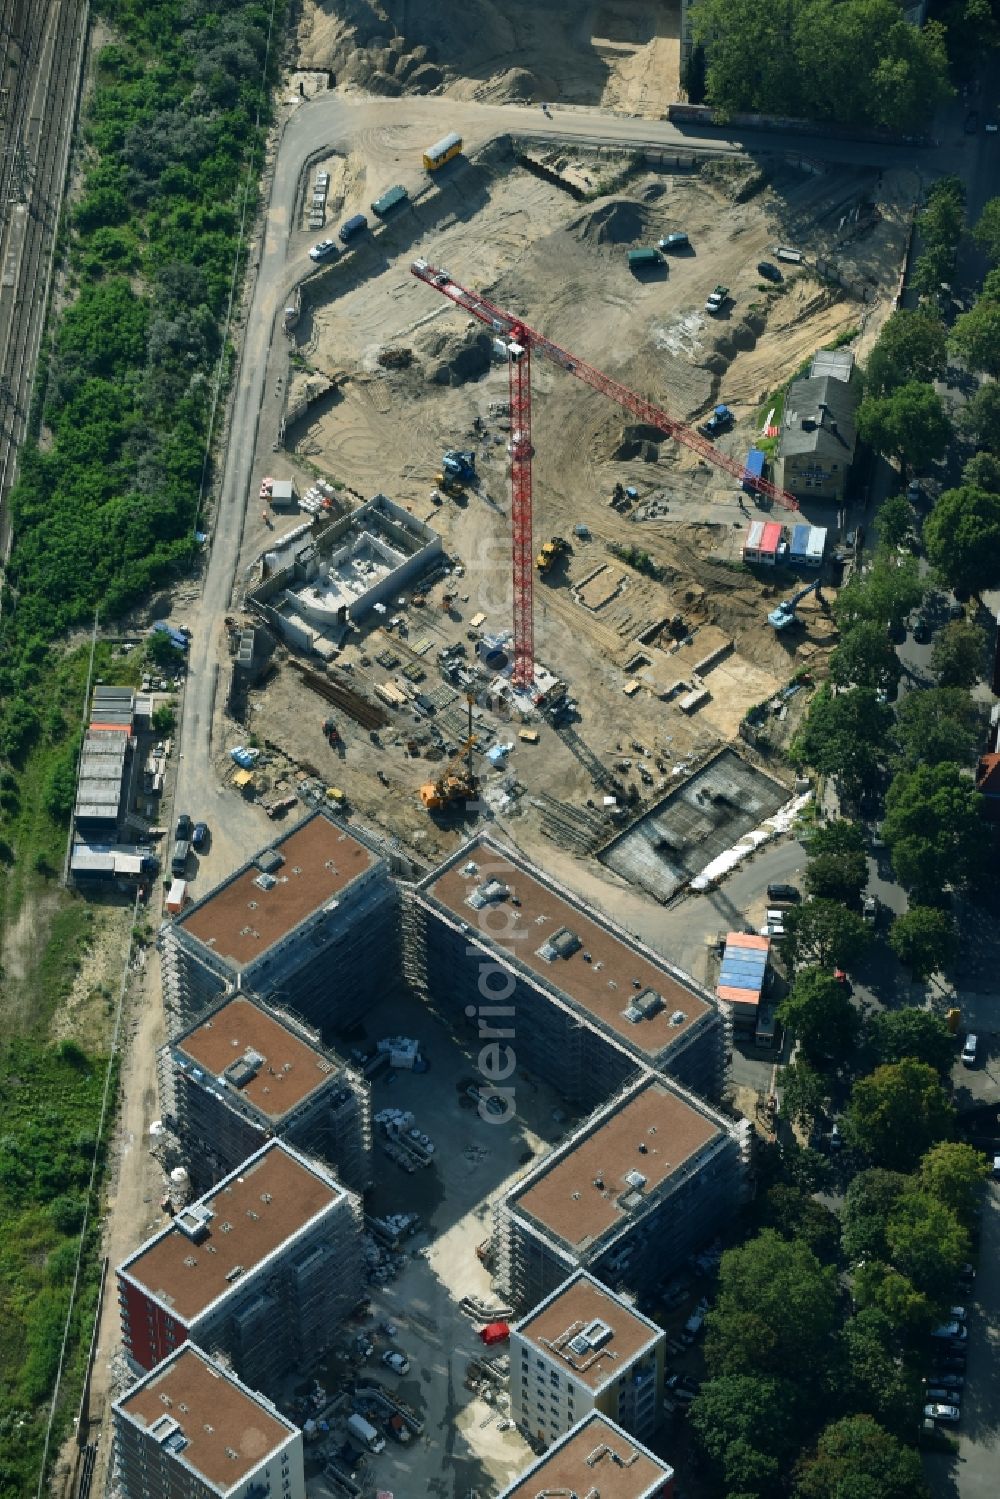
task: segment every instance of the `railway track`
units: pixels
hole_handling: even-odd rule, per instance
[[[54,250],[79,93],[80,67],[89,14],[88,0],[0,0],[0,12],[4,19],[0,57],[1,76],[14,80],[3,99],[3,150],[0,159],[0,553],[6,561],[11,541],[8,497],[16,476],[18,451],[25,437],[31,394],[48,301]]]

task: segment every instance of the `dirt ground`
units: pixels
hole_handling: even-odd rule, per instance
[[[721,399],[737,413],[737,427],[719,445],[742,462],[774,393],[819,347],[881,322],[904,234],[912,183],[839,170],[819,175],[777,166],[765,182],[748,163],[713,164],[693,174],[638,173],[611,195],[584,204],[516,166],[500,144],[426,189],[377,242],[331,276],[296,330],[297,357],[310,369],[342,371],[344,381],[289,431],[280,463],[306,487],[319,472],[368,495],[381,490],[434,526],[465,570],[452,614],[442,613],[440,584],[423,610],[405,607],[406,641],[369,626],[350,638],[337,662],[368,695],[408,665],[425,671],[419,690],[440,686],[436,651],[467,638],[470,618],[482,612],[486,633],[510,627],[507,375],[481,331],[409,274],[409,259],[420,252],[585,359],[692,423]],[[624,755],[636,761],[621,777],[633,795],[652,800],[682,768],[734,736],[747,709],[767,699],[832,639],[829,618],[811,599],[802,608],[803,629],[790,641],[768,627],[766,612],[795,585],[788,574],[761,581],[741,567],[740,544],[747,522],[731,479],[537,357],[532,372],[536,544],[552,533],[569,539],[572,550],[535,590],[535,650],[579,702],[578,734],[607,770]],[[381,825],[433,860],[471,829],[459,818],[441,824],[428,818],[416,795],[430,768],[405,750],[420,721],[414,714],[398,714],[379,748],[343,714],[336,715],[344,742],[334,754],[320,732],[328,708],[281,666],[267,687],[251,695],[249,725],[232,730],[234,744],[250,731],[280,747],[293,763],[271,767],[276,789],[295,790],[296,766],[311,765],[346,794],[359,820]],[[581,755],[543,724],[538,746],[519,743],[510,727],[477,708],[479,747],[513,741],[506,771],[525,789],[507,815],[535,817],[540,797],[594,810],[602,795]],[[759,281],[755,262],[783,242],[831,258],[874,290],[868,305],[794,269],[777,292]],[[441,452],[452,446],[474,448],[481,485],[461,500],[431,503]],[[650,281],[629,274],[624,250],[683,227],[693,246]],[[344,212],[364,201],[361,164],[330,162]],[[679,707],[698,663],[720,646],[724,657],[704,675],[705,704],[689,715]],[[716,279],[729,284],[734,300],[723,319],[707,318],[701,304]],[[859,236],[843,221],[864,198],[879,201],[881,221]],[[625,515],[608,506],[616,482],[636,489],[639,499]],[[377,356],[386,346],[410,352],[407,368],[383,370]],[[610,547],[646,553],[657,576],[646,576]],[[679,648],[661,626],[679,615],[692,642]],[[250,539],[259,548],[302,520],[297,515]],[[449,743],[461,743],[460,703],[450,714]],[[395,673],[374,660],[388,648],[400,661]],[[585,163],[599,179],[607,163]]]
[[[607,109],[658,117],[679,94],[679,3],[648,4],[648,0],[611,0],[567,5],[564,0],[467,0],[461,5],[444,5],[432,0],[304,0],[298,31],[298,66],[306,70],[330,69],[340,86],[381,94],[442,92],[454,98],[598,104]]]

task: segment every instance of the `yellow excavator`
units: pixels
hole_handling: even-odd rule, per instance
[[[535,565],[538,572],[544,576],[551,572],[559,558],[569,552],[569,545],[563,537],[555,536],[544,543],[535,559]]]
[[[466,695],[468,706],[468,730],[466,740],[436,779],[421,786],[420,797],[424,808],[429,811],[440,810],[457,802],[470,800],[479,793],[479,780],[471,768],[471,752],[477,741],[477,736],[472,733],[472,709],[474,697],[471,693]]]

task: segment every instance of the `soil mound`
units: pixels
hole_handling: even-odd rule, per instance
[[[647,424],[633,424],[623,430],[621,439],[612,452],[612,458],[618,461],[631,461],[637,459],[653,464],[659,460],[659,444],[664,441],[665,435],[660,429]]]
[[[492,356],[492,340],[487,332],[474,332],[467,334],[454,334],[436,331],[422,341],[427,379],[439,385],[454,386],[481,378],[490,368]]]
[[[602,204],[577,220],[571,227],[581,240],[592,243],[620,245],[635,242],[643,237],[645,230],[645,216],[640,205],[629,199],[616,199]]]

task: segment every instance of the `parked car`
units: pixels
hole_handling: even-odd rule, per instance
[[[410,1366],[408,1358],[402,1353],[388,1349],[382,1354],[381,1361],[383,1365],[391,1369],[398,1374],[403,1375],[408,1374]]]
[[[931,1382],[937,1387],[952,1391],[961,1391],[964,1387],[965,1380],[962,1374],[951,1372],[934,1372],[931,1376]]]
[[[913,627],[913,636],[915,641],[922,644],[930,641],[932,633],[930,623],[923,615],[917,617]]]
[[[189,840],[192,838],[193,826],[192,820],[189,814],[185,813],[178,816],[175,833],[176,840]]]
[[[774,264],[766,261],[758,262],[757,269],[758,274],[764,278],[772,282],[779,283],[783,281],[783,276],[781,270]]]
[[[956,1320],[952,1319],[934,1328],[931,1333],[932,1338],[938,1340],[945,1340],[951,1342],[964,1342],[967,1337],[967,1328],[961,1323]]]
[[[966,1036],[961,1055],[961,1062],[965,1067],[970,1068],[975,1065],[977,1055],[978,1039],[976,1033],[970,1033]]]
[[[208,826],[205,822],[201,821],[195,824],[191,836],[191,843],[195,851],[201,851],[206,847],[209,839],[209,830]]]
[[[958,1407],[952,1404],[932,1403],[924,1406],[924,1417],[933,1421],[945,1424],[958,1424],[960,1420],[960,1411]]]
[[[966,1358],[964,1350],[960,1353],[956,1352],[945,1353],[933,1361],[933,1368],[935,1372],[935,1377],[938,1377],[938,1371],[955,1372],[963,1375],[966,1367]]]
[[[863,919],[866,924],[874,926],[877,922],[878,917],[879,905],[878,898],[872,894],[864,897],[862,905],[862,909]]]
[[[337,249],[336,242],[332,239],[328,238],[319,242],[310,249],[309,255],[312,260],[318,262],[329,258],[337,253]]]
[[[963,1323],[967,1322],[967,1308],[963,1305],[954,1305],[949,1307],[949,1317],[954,1320]]]
[[[926,1389],[925,1397],[928,1401],[950,1403],[960,1406],[961,1400],[961,1392],[942,1387],[934,1386]]]
[[[791,884],[777,883],[767,885],[767,900],[780,904],[795,904],[801,900],[800,890]]]
[[[657,247],[660,251],[668,251],[686,248],[689,244],[689,237],[686,232],[674,231],[659,239]]]

